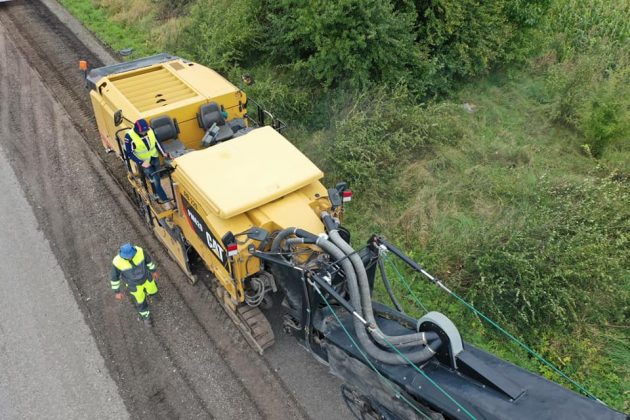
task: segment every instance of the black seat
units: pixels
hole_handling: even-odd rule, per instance
[[[157,140],[164,151],[174,157],[179,157],[185,153],[185,145],[177,138],[180,131],[176,120],[170,118],[167,114],[151,119],[150,124],[155,134]]]
[[[211,102],[200,107],[200,111],[197,115],[199,125],[204,131],[208,131],[215,123],[219,130],[214,137],[214,142],[218,143],[232,138],[234,133],[230,127],[226,124],[221,111],[217,103]]]
[[[179,127],[176,120],[171,119],[168,115],[164,115],[151,119],[150,124],[155,134],[158,141],[162,143],[168,140],[175,139],[178,137],[179,132]]]

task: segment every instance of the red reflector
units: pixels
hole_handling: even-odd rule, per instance
[[[342,192],[342,198],[343,202],[346,202],[351,201],[353,194],[351,190],[346,190]]]
[[[228,256],[233,256],[237,254],[238,252],[238,246],[235,242],[234,244],[231,244],[227,245],[227,250]]]

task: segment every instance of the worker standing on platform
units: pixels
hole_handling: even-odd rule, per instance
[[[153,131],[145,119],[138,119],[134,124],[133,128],[128,130],[125,136],[125,148],[127,156],[139,165],[144,172],[147,178],[151,180],[156,194],[158,203],[164,203],[168,201],[167,196],[161,184],[159,172],[160,168],[159,154],[168,157],[161,147]]]
[[[148,253],[138,246],[134,246],[129,243],[125,243],[120,248],[118,255],[115,256],[112,262],[111,279],[111,286],[117,300],[122,300],[124,295],[121,290],[121,281],[124,281],[126,287],[134,298],[138,313],[147,326],[151,326],[152,322],[147,300],[147,295],[156,295],[158,291],[156,281],[158,277],[155,264]]]

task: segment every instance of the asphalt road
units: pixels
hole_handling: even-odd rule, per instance
[[[44,236],[2,149],[0,147],[0,189],[2,196],[0,203],[0,264],[2,268],[0,276],[0,419],[34,418],[63,419],[83,419],[89,412],[102,419],[123,419],[129,417],[116,385],[110,376],[87,325],[47,240]]]
[[[106,368],[131,418],[313,418],[342,419],[351,417],[339,394],[340,382],[291,338],[283,335],[278,320],[274,325],[277,335],[276,344],[261,358],[248,347],[215,300],[200,287],[191,287],[181,272],[148,230],[130,202],[124,184],[124,168],[116,158],[103,153],[89,105],[88,93],[76,67],[79,59],[87,58],[94,64],[107,61],[94,52],[98,43],[82,30],[69,30],[67,24],[73,19],[54,16],[42,3],[53,4],[52,0],[14,1],[0,8],[0,143],[33,212],[42,237],[47,241],[72,295],[83,316]],[[155,327],[148,331],[137,321],[131,303],[113,301],[107,277],[112,256],[120,243],[131,241],[147,248],[157,261],[162,277],[160,288],[163,300],[152,305]],[[63,367],[73,362],[68,352],[47,353],[53,362]],[[35,393],[11,407],[27,407],[40,393]],[[18,379],[2,379],[9,389],[20,385]],[[49,261],[43,257],[31,254],[33,260]],[[15,221],[11,208],[5,214]],[[40,248],[32,246],[28,248],[32,254]],[[20,415],[10,411],[9,418]],[[41,298],[35,307],[42,307]]]

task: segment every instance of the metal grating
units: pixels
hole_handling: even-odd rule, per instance
[[[182,100],[195,97],[196,93],[168,70],[162,66],[158,66],[132,76],[128,76],[118,79],[114,78],[111,81],[114,85],[132,104],[141,113],[159,107],[172,104]]]

